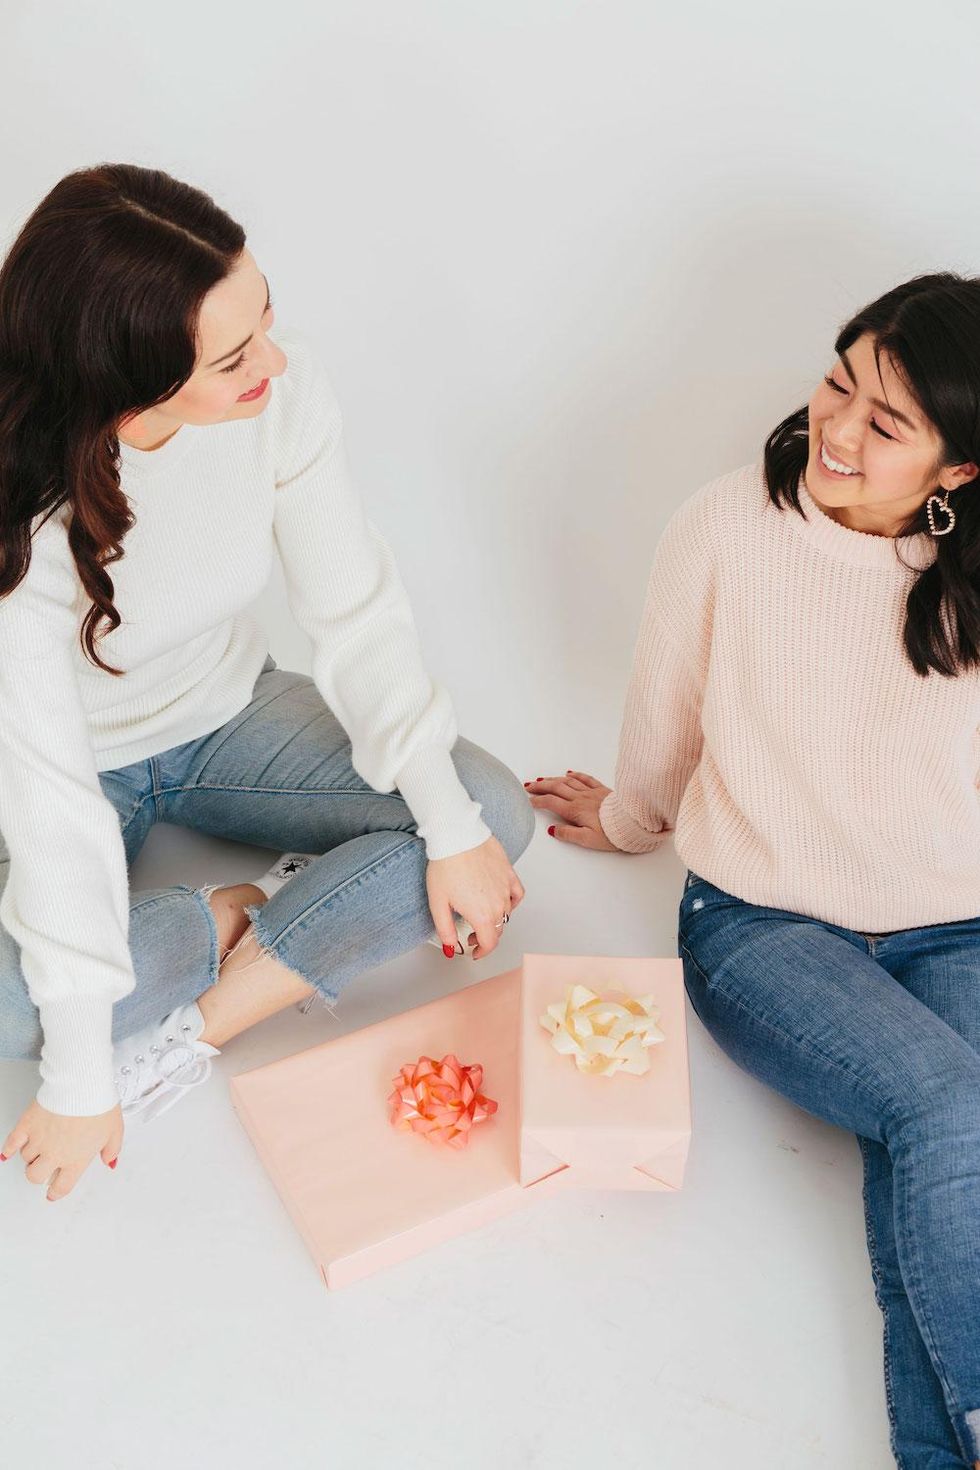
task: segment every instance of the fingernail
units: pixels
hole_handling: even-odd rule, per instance
[[[0,1161],[7,1161],[7,1156],[0,1153]]]
[[[115,1169],[118,1161],[118,1157],[109,1163],[109,1168]]]
[[[535,779],[538,781],[542,781],[544,778],[541,776],[540,776]]]
[[[448,958],[454,957],[455,953],[455,947],[445,944],[442,947],[444,955]]]
[[[529,787],[529,786],[534,783],[527,781],[523,783],[525,788]]]
[[[549,836],[554,837],[555,835],[555,825],[550,825],[547,830]]]

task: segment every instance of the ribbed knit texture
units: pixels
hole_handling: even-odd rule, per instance
[[[777,907],[870,934],[947,922],[980,915],[980,676],[974,669],[953,678],[915,673],[902,643],[907,592],[935,557],[935,541],[926,533],[895,539],[848,529],[819,507],[801,478],[798,494],[807,518],[770,502],[760,462],[712,480],[683,502],[668,521],[653,558],[625,703],[613,789],[599,810],[608,839],[627,852],[652,851],[671,834],[681,862],[709,882],[753,904]]]
[[[450,752],[459,732],[450,696],[425,670],[412,612],[390,548],[363,509],[348,472],[339,407],[317,352],[304,333],[274,333],[290,361],[284,374],[272,382],[270,403],[257,417],[208,426],[184,425],[156,451],[120,446],[120,478],[137,518],[111,571],[122,624],[97,644],[102,658],[127,672],[119,679],[93,666],[83,655],[78,629],[90,603],[81,585],[67,541],[68,506],[35,528],[31,566],[25,579],[0,605],[0,827],[12,862],[0,905],[0,922],[18,943],[28,992],[39,1010],[44,1037],[38,1102],[58,1114],[104,1113],[118,1101],[111,1070],[111,1005],[136,986],[128,942],[129,886],[119,815],[101,790],[97,773],[141,760],[218,728],[246,707],[269,648],[266,634],[245,611],[269,580],[276,545],[281,555],[290,609],[312,643],[312,677],[351,739],[353,767],[378,792],[399,789],[411,810],[430,860],[473,848],[492,835],[455,771]]]

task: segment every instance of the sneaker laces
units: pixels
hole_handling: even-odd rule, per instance
[[[148,1063],[142,1053],[135,1057],[132,1065],[121,1070],[127,1074],[120,1084],[122,1110],[127,1117],[140,1112],[145,1123],[168,1110],[191,1088],[207,1080],[212,1070],[211,1055],[199,1050],[208,1043],[176,1040],[170,1045],[148,1048],[154,1054]],[[162,1064],[177,1055],[177,1063],[165,1070]],[[159,1079],[152,1085],[154,1074]]]

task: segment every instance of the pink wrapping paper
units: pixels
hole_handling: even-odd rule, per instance
[[[599,959],[527,955],[524,965],[370,1026],[230,1078],[231,1101],[329,1289],[341,1287],[572,1185],[679,1188],[689,1133],[687,1059],[680,961]],[[652,1049],[653,1083],[638,1077],[588,1078],[553,1050],[542,1027],[533,1039],[548,1053],[548,1064],[527,1035],[527,1013],[554,1000],[573,976],[586,983],[610,972],[610,965],[636,994],[655,989],[667,1040]],[[484,1091],[498,1102],[498,1111],[475,1127],[466,1149],[434,1148],[424,1137],[391,1127],[388,1102],[393,1079],[405,1063],[422,1055],[440,1057],[452,1052],[465,1064],[482,1063]],[[524,1103],[531,1110],[522,1130],[519,1059],[524,1044]],[[582,1094],[569,1079],[575,1075],[590,1088]]]
[[[521,1010],[521,1133],[520,1182],[526,1187],[550,1178],[555,1187],[670,1190],[681,1188],[691,1135],[690,1093],[682,964],[681,959],[588,957],[527,954],[524,959]],[[571,1057],[558,1054],[539,1018],[551,1003],[563,999],[568,986],[579,983],[603,995],[619,989],[639,998],[652,992],[665,1040],[649,1047],[650,1071],[643,1075],[590,1076],[578,1070]]]
[[[340,1287],[523,1206],[528,1200],[518,1181],[517,1046],[520,970],[511,970],[391,1018],[231,1078],[232,1101],[280,1195],[330,1288]],[[423,1138],[391,1127],[387,1102],[392,1079],[409,1058],[453,1052],[465,1063],[482,1062],[486,1090],[499,1104],[496,1114],[479,1125],[466,1150],[435,1149]]]

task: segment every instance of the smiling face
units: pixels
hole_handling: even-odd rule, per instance
[[[942,441],[934,425],[926,419],[884,351],[880,357],[880,377],[871,334],[866,333],[838,358],[809,401],[809,455],[803,480],[811,496],[826,513],[848,528],[893,537],[931,494],[954,489],[978,475],[978,465],[940,466]],[[857,472],[850,474],[828,468],[821,454],[822,447],[834,462]]]
[[[158,448],[184,424],[206,425],[259,415],[271,399],[270,381],[284,372],[288,362],[285,354],[267,335],[274,322],[266,280],[246,247],[232,272],[206,294],[198,318],[198,361],[191,376],[168,402],[119,422],[119,439],[134,447],[149,450]],[[256,398],[242,399],[242,395],[264,384],[264,388]]]

